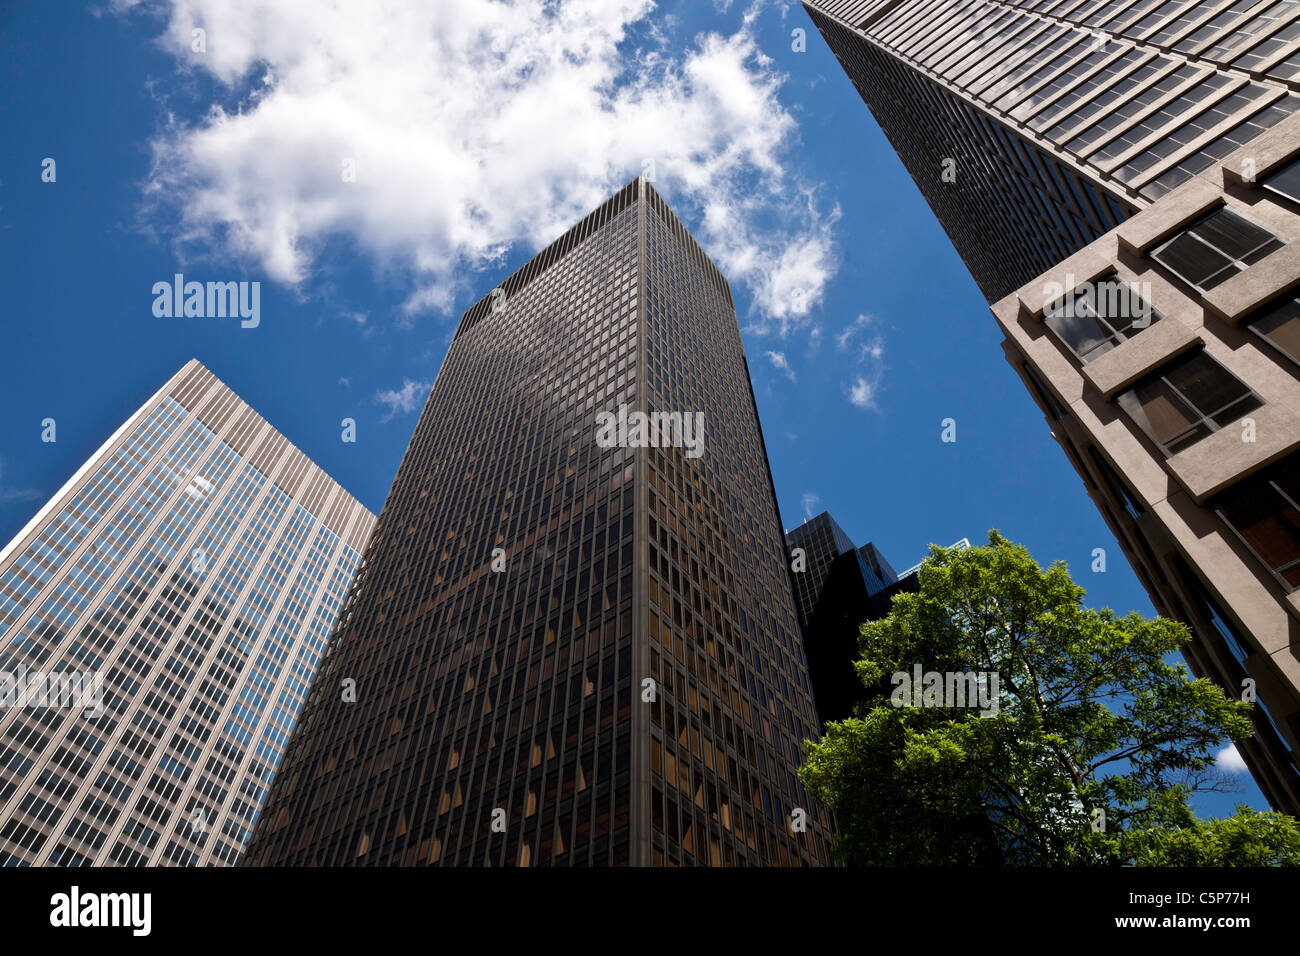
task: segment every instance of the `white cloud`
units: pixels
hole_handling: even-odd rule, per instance
[[[875,321],[871,315],[860,314],[854,321],[844,328],[836,338],[837,347],[842,351],[856,350],[854,377],[848,388],[849,401],[856,407],[866,409],[877,408],[877,397],[884,374],[884,339],[878,334],[865,340],[862,333]]]
[[[3,482],[3,462],[0,460],[0,504],[37,500],[45,496],[38,490],[34,489],[12,488],[6,487]]]
[[[849,399],[854,406],[865,409],[876,408],[876,384],[862,376],[857,376],[851,384],[849,392]]]
[[[802,502],[805,520],[807,520],[814,516],[817,507],[820,503],[821,499],[817,494],[810,492],[805,492],[802,497]]]
[[[847,350],[861,331],[873,322],[873,317],[868,314],[859,314],[855,320],[843,329],[836,339],[837,345],[840,350]]]
[[[734,34],[702,33],[684,49],[667,39],[651,0],[583,0],[579,2],[448,0],[375,6],[364,3],[322,4],[313,0],[160,0],[167,22],[158,43],[186,70],[209,74],[222,84],[219,103],[194,122],[169,117],[152,143],[153,161],[146,188],[152,216],[173,218],[179,248],[230,256],[287,285],[309,291],[317,254],[328,240],[348,239],[385,274],[403,283],[407,312],[447,311],[486,290],[473,271],[494,266],[518,243],[531,251],[549,242],[650,163],[655,184],[686,218],[729,280],[749,287],[754,305],[749,327],[783,335],[807,322],[836,268],[833,232],[839,209],[821,210],[815,187],[789,165],[798,156],[795,119],[778,98],[786,79],[755,42],[757,4],[749,8]],[[206,53],[191,52],[191,30],[206,30]]]
[[[1229,744],[1216,754],[1216,765],[1219,770],[1234,775],[1240,775],[1248,773],[1248,768],[1244,760],[1233,744]]]
[[[790,365],[784,352],[768,351],[765,354],[775,368],[780,371],[792,382],[796,382],[796,374]]]
[[[422,405],[432,387],[432,383],[419,382],[405,379],[401,388],[396,390],[380,390],[375,397],[375,403],[386,407],[388,411],[381,417],[380,422],[387,422],[400,413],[410,413]]]
[[[808,338],[808,349],[807,354],[809,359],[815,358],[819,352],[821,344],[823,331],[821,325],[814,325],[809,329]]]

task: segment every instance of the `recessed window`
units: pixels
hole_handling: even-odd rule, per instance
[[[1121,504],[1129,516],[1136,521],[1146,511],[1141,502],[1129,490],[1127,485],[1110,464],[1098,451],[1096,447],[1089,445],[1088,453],[1102,480],[1114,499]]]
[[[1252,552],[1291,590],[1300,585],[1300,455],[1293,455],[1236,484],[1215,498],[1214,507]]]
[[[1116,397],[1117,402],[1149,436],[1169,455],[1174,455],[1261,405],[1262,401],[1243,383],[1201,350],[1169,363]]]
[[[1300,364],[1300,299],[1290,298],[1282,302],[1271,304],[1243,321],[1244,326],[1267,341],[1294,361]]]
[[[1151,305],[1127,284],[1113,276],[1096,282],[1084,283],[1046,310],[1043,321],[1085,364],[1114,348],[1118,343],[1135,335],[1162,317]]]
[[[1186,230],[1178,234],[1153,251],[1151,257],[1200,291],[1208,291],[1285,244],[1277,237],[1226,208],[1221,207]]]
[[[1297,160],[1271,175],[1262,183],[1266,188],[1296,202],[1300,202],[1300,160]]]
[[[1066,411],[1053,392],[1045,386],[1029,364],[1023,363],[1022,367],[1030,383],[1032,389],[1052,417],[1059,420],[1065,417]]]

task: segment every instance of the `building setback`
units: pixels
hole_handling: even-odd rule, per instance
[[[992,307],[1006,335],[1005,354],[1027,385],[1162,615],[1187,622],[1197,638],[1186,655],[1193,670],[1239,696],[1249,686],[1257,696],[1255,738],[1237,746],[1272,806],[1300,815],[1300,492],[1300,130],[1300,117],[1294,117],[1197,176],[1109,234]]]
[[[804,739],[818,735],[776,505],[734,305],[726,281],[648,182],[630,183],[464,313],[386,503],[360,579],[306,706],[246,860],[249,865],[809,865],[829,862],[827,814],[812,807],[796,776]],[[598,415],[625,411],[703,413],[702,447],[602,447]]]
[[[0,553],[0,684],[32,692],[35,674],[99,675],[102,702],[16,698],[0,709],[0,865],[233,865],[241,855],[374,523],[374,517],[196,360],[188,363],[124,423]]]
[[[1295,111],[1300,76],[1300,4],[1285,0],[804,0],[804,6],[897,152],[989,302],[999,300]]]

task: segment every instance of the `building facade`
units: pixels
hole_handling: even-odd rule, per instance
[[[131,416],[0,553],[0,866],[234,865],[243,850],[374,524],[374,517],[197,361],[191,361]]]
[[[1003,298],[1294,112],[1300,87],[1300,4],[1293,0],[805,0],[804,6],[892,144],[990,303]]]
[[[249,865],[809,865],[829,862],[827,815],[813,808],[794,773],[817,727],[767,460],[734,306],[725,280],[649,183],[639,178],[625,187],[464,313],[387,500],[350,607],[336,634],[250,848]],[[681,442],[645,442],[601,424],[653,413],[679,413],[695,430]]]
[[[1178,187],[1141,213],[992,307],[1006,337],[1004,347],[1162,615],[1187,622],[1196,636],[1186,655],[1194,673],[1216,681],[1234,696],[1255,695],[1255,738],[1237,746],[1272,806],[1300,815],[1300,367],[1300,117],[1292,117]]]
[[[887,614],[899,579],[878,549],[871,542],[858,548],[828,512],[823,512],[786,533],[786,544],[790,554],[796,606],[818,715],[823,724],[851,717],[854,704],[864,696],[864,689],[853,665],[859,657],[859,636],[862,623]]]
[[[1256,737],[1239,748],[1267,798],[1277,808],[1300,814],[1297,765],[1300,614],[1293,568],[1297,494],[1287,491],[1297,428],[1296,339],[1289,298],[1296,230],[1291,144],[1300,142],[1294,114],[1300,82],[1300,1],[1286,0],[804,0],[808,11],[955,245],[1007,333],[1006,353],[1034,395],[1161,613],[1190,623],[1197,639],[1186,655],[1194,670],[1233,692],[1257,694]]]
[[[858,548],[828,512],[820,513],[785,534],[790,557],[796,605],[817,711],[822,724],[852,717],[854,707],[866,693],[854,665],[861,655],[860,640],[861,624],[887,617],[897,594],[919,592],[919,563],[898,574],[877,547],[871,541]],[[971,545],[964,537],[947,550],[963,550]]]

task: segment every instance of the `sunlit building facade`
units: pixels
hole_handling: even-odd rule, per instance
[[[647,181],[638,178],[621,190],[464,313],[381,515],[361,576],[309,699],[246,860],[247,865],[472,865],[476,866],[813,865],[829,862],[828,815],[812,807],[796,776],[804,739],[818,736],[771,480],[732,298],[726,281]],[[623,412],[702,414],[696,443],[602,443],[597,415]]]
[[[810,0],[803,5],[880,125],[989,301],[999,300],[1294,112],[1300,87],[1300,2],[1291,0]]]
[[[1293,487],[1300,430],[1295,309],[1296,173],[1289,165],[1300,149],[1295,113],[1300,87],[1300,0],[804,0],[806,8],[952,240],[1008,336],[1004,346],[1160,612],[1190,624],[1196,639],[1185,655],[1194,671],[1255,700],[1255,738],[1238,746],[1266,798],[1276,807],[1300,815],[1300,602],[1296,598],[1300,489]]]
[[[1292,117],[1190,180],[1129,221],[992,307],[1006,336],[1005,355],[1020,374],[1161,614],[1188,623],[1196,638],[1184,653],[1194,673],[1216,681],[1232,695],[1254,700],[1255,736],[1237,746],[1271,805],[1300,816],[1300,443],[1300,117]]]
[[[197,361],[191,361],[131,416],[0,553],[0,759],[0,866],[233,865],[243,851],[374,524],[372,515]],[[61,682],[84,675],[95,693],[48,695],[36,675],[56,675]]]

